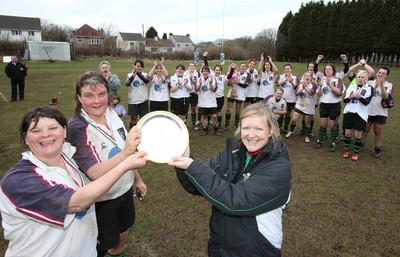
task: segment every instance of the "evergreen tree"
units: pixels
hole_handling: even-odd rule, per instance
[[[153,38],[158,37],[158,33],[152,25],[146,32],[145,34],[145,38]]]

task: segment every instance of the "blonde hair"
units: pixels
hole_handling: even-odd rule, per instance
[[[363,73],[366,79],[368,79],[368,72],[365,70],[361,70],[363,69],[359,70],[358,69],[356,76],[358,77],[359,74]]]
[[[240,115],[240,118],[239,125],[235,132],[234,138],[236,139],[240,139],[241,137],[241,121],[245,118],[255,116],[262,118],[262,119],[271,135],[271,139],[272,139],[274,144],[280,137],[280,132],[278,124],[276,119],[270,107],[260,102],[261,103],[258,103],[252,104],[246,107]]]

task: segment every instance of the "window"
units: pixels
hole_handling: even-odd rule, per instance
[[[22,32],[18,30],[11,30],[12,35],[22,35]]]
[[[100,44],[100,42],[99,38],[93,37],[94,38],[90,38],[90,44]]]
[[[180,44],[177,44],[178,47],[180,47]]]
[[[83,38],[82,37],[78,37],[77,39],[77,43],[83,43]]]
[[[130,42],[130,49],[133,50],[134,50],[134,43],[132,42]]]
[[[28,35],[30,36],[34,36],[35,35],[34,31],[28,31]]]
[[[158,49],[153,47],[152,49],[151,47],[151,52],[158,52]]]

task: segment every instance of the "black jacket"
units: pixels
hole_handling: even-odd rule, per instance
[[[18,61],[17,62],[15,65],[11,62],[9,62],[5,68],[5,74],[10,78],[13,80],[23,80],[27,76],[27,72],[28,68],[22,63]]]
[[[210,238],[208,246],[209,256],[227,256],[231,257],[248,256],[280,256],[280,250],[273,245],[260,233],[257,222],[261,219],[267,224],[280,228],[281,224],[274,224],[271,216],[263,215],[269,212],[280,213],[290,198],[291,180],[291,168],[287,149],[283,142],[279,140],[273,145],[271,140],[257,156],[253,156],[245,170],[246,150],[241,141],[236,142],[232,139],[227,139],[227,148],[217,156],[211,159],[207,165],[196,158],[186,171],[177,168],[177,177],[184,188],[190,193],[203,195],[213,206],[210,222]],[[282,236],[282,229],[277,237]]]

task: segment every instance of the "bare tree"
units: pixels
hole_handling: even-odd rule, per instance
[[[105,37],[104,48],[105,54],[112,55],[116,50],[116,36],[117,32],[116,31],[116,27],[111,23],[102,23],[99,27],[99,29],[98,30],[102,32],[104,37]]]
[[[56,24],[50,23],[46,20],[42,20],[41,25],[41,29],[42,37],[43,41],[52,41],[67,42],[69,41],[69,37],[67,36],[71,33],[72,29],[72,28],[68,26],[61,26]]]
[[[276,52],[275,43],[276,43],[277,33],[276,29],[268,28],[266,29],[265,29],[259,33],[257,35],[254,40],[254,45],[256,54],[261,55],[262,52],[266,55],[275,56]]]

